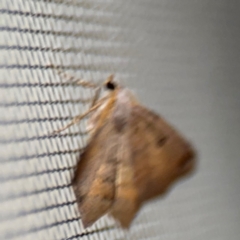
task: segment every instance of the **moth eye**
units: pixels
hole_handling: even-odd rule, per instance
[[[162,137],[162,136],[156,140],[158,141],[156,142],[157,146],[161,147],[166,143],[167,139],[167,137]]]
[[[114,82],[110,81],[108,82],[107,82],[105,86],[106,86],[106,88],[110,90],[114,90],[116,88],[116,84]]]

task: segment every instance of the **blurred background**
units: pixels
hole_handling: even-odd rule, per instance
[[[130,1],[96,0],[85,1],[63,0],[1,0],[0,7],[0,239],[29,240],[59,239],[156,240],[238,240],[240,235],[240,148],[239,144],[240,128],[240,30],[240,2],[236,0],[201,1],[185,0],[134,0]],[[49,68],[50,63],[73,75],[98,82],[102,81],[112,72],[122,83],[132,89],[143,104],[159,113],[174,125],[193,143],[199,154],[197,172],[191,177],[176,184],[166,197],[157,199],[145,205],[138,214],[129,232],[119,229],[111,218],[105,217],[86,230],[83,229],[70,183],[71,177],[80,152],[86,142],[85,126],[84,122],[65,131],[58,136],[49,136],[48,133],[65,124],[73,117],[88,108],[87,99],[91,98],[93,93],[72,84],[66,84],[53,69]]]

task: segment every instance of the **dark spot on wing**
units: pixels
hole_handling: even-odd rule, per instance
[[[109,164],[113,164],[117,163],[117,158],[115,157],[110,158],[112,157],[108,158],[107,157],[106,163]]]
[[[102,182],[107,183],[114,183],[115,179],[116,178],[112,175],[113,176],[107,176],[104,178],[102,178]]]
[[[162,136],[158,138],[157,139],[156,143],[158,147],[162,147],[166,142],[167,141],[167,137],[163,136]]]
[[[127,120],[123,117],[125,116],[121,116],[114,118],[114,124],[115,128],[117,131],[118,132],[122,132],[125,128],[127,124]]]
[[[81,195],[77,194],[76,198],[77,196],[77,202],[82,203],[84,199],[86,196],[87,195]]]

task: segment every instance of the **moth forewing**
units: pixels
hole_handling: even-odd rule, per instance
[[[95,132],[85,150],[81,155],[75,174],[73,181],[74,190],[84,226],[87,227],[92,225],[97,220],[109,211],[114,199],[115,191],[115,183],[116,169],[115,158],[117,147],[117,136],[111,134],[108,139],[105,136],[112,132],[113,128],[111,123],[107,124],[104,124],[99,130]]]
[[[171,126],[164,120],[153,112],[140,105],[129,90],[118,85],[110,78],[104,83],[110,91],[107,97],[92,115],[89,121],[89,126],[93,129],[89,142],[80,158],[73,181],[74,189],[82,219],[85,227],[89,226],[105,214],[109,213],[125,228],[129,227],[141,205],[146,201],[162,194],[179,178],[190,172],[194,166],[194,151],[190,144]],[[100,99],[95,104],[99,104]]]
[[[115,198],[112,206],[110,210],[110,214],[120,223],[123,228],[127,228],[129,227],[139,208],[139,197],[138,190],[134,183],[134,173],[132,164],[131,159],[131,149],[129,148],[128,135],[129,131],[126,127],[120,135],[119,133],[119,144],[117,152],[117,165],[115,187]]]
[[[168,123],[151,111],[140,105],[136,105],[132,108],[131,121],[130,119],[131,125],[130,144],[132,151],[132,161],[134,166],[135,176],[135,183],[140,191],[140,198],[142,202],[164,193],[166,192],[176,179],[183,176],[192,170],[194,166],[194,151],[189,143],[175,130]],[[183,167],[188,163],[188,169]]]

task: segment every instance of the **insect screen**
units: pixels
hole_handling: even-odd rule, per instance
[[[239,12],[240,6],[237,1],[221,0],[217,1],[167,0],[131,1],[93,0],[89,1],[59,0],[1,0],[0,5],[0,172],[0,239],[28,240],[37,239],[104,239],[108,240],[141,239],[153,240],[206,239],[212,240],[239,239],[240,231],[240,216],[239,203],[240,193],[239,128],[240,46],[240,21]],[[94,94],[92,90],[77,86],[58,74],[52,65],[77,78],[83,78],[97,83],[104,81],[109,74],[114,73],[119,81],[133,90],[143,104],[164,116],[193,142],[199,154],[198,169],[192,178],[183,181],[173,188],[166,197],[150,202],[143,207],[134,221],[129,231],[120,230],[112,219],[104,217],[91,227],[84,230],[80,219],[70,181],[81,150],[85,146],[87,137],[85,121],[70,128],[58,135],[49,134],[66,124],[75,116],[87,110]]]

